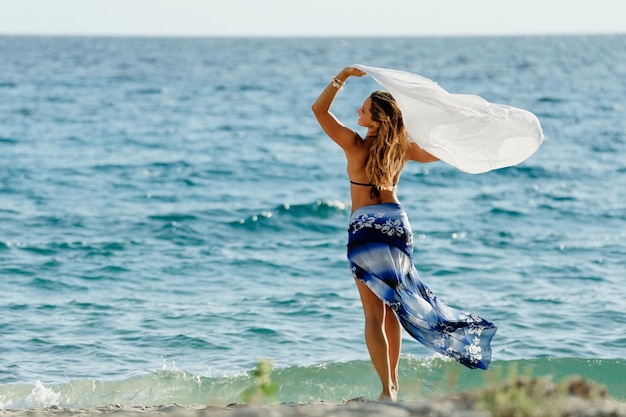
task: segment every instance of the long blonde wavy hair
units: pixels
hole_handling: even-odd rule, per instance
[[[409,145],[408,135],[404,126],[401,112],[394,98],[390,93],[383,91],[375,91],[370,95],[371,103],[370,111],[372,120],[379,123],[378,131],[369,150],[369,155],[365,170],[371,183],[374,187],[375,195],[379,196],[379,190],[394,190],[394,181],[406,163],[406,155]]]

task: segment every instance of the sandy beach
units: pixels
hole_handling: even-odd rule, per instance
[[[488,411],[472,409],[470,402],[458,399],[451,399],[412,401],[402,401],[395,403],[378,402],[357,398],[340,404],[322,403],[308,403],[304,404],[288,403],[260,406],[251,406],[236,404],[225,407],[205,406],[186,406],[175,404],[144,407],[126,407],[114,405],[89,409],[77,409],[53,407],[42,409],[14,410],[0,410],[0,415],[8,417],[31,417],[42,416],[65,417],[93,417],[105,415],[114,415],[120,417],[252,417],[320,417],[324,416],[343,417],[366,417],[371,416],[400,417],[487,417],[493,415]],[[564,416],[605,417],[626,417],[626,404],[607,399],[590,402],[579,397],[570,396],[558,412],[551,410],[550,417]],[[545,412],[536,416],[545,416]]]

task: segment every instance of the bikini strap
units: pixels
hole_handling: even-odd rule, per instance
[[[375,185],[368,183],[363,183],[357,182],[350,180],[350,183],[355,185],[362,186],[372,186],[372,187]]]
[[[357,182],[350,180],[350,183],[355,185],[362,186],[369,186],[374,187],[374,184],[368,183],[363,183]],[[394,188],[397,184],[393,184]]]

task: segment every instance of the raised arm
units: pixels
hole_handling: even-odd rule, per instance
[[[353,67],[346,67],[335,77],[331,81],[322,92],[312,106],[312,110],[318,122],[327,135],[340,146],[345,150],[357,144],[360,139],[356,133],[341,123],[330,111],[330,107],[338,91],[343,88],[343,85],[350,76],[362,77],[366,73]]]
[[[421,148],[418,144],[413,141],[411,141],[407,155],[407,159],[415,161],[424,163],[429,162],[434,162],[439,160],[439,159]]]

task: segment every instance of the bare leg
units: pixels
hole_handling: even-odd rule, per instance
[[[385,332],[386,322],[385,318],[387,311],[385,304],[360,280],[355,279],[362,303],[365,317],[365,339],[372,363],[381,381],[382,391],[378,399],[396,401],[396,390],[392,378],[392,373],[389,352],[389,344]]]
[[[402,330],[398,319],[394,311],[390,307],[385,306],[386,310],[385,321],[385,331],[388,342],[388,353],[390,365],[391,379],[397,394],[399,388],[399,379],[398,370],[402,341]]]

